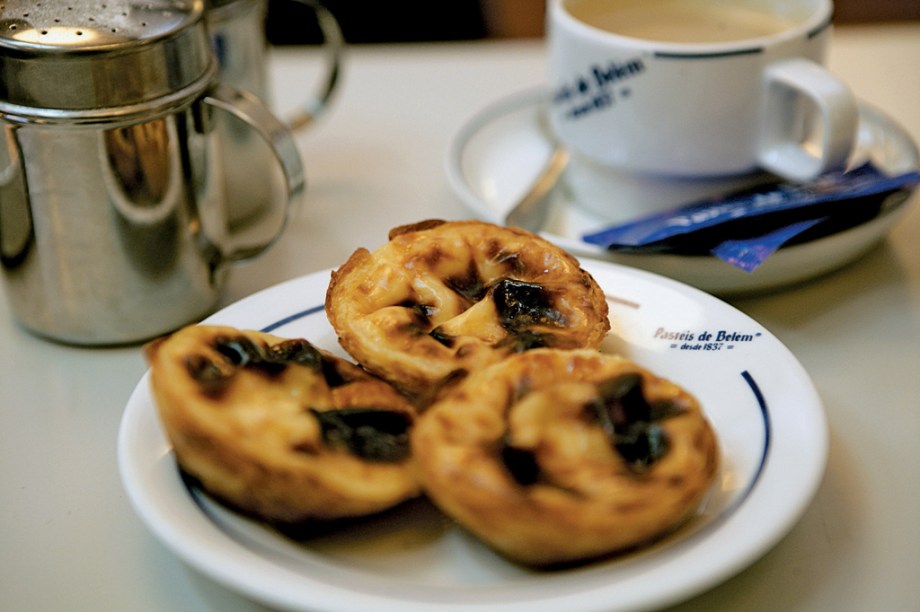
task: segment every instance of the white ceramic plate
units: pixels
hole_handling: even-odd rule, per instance
[[[805,280],[836,269],[853,260],[883,239],[908,208],[902,195],[886,204],[883,214],[863,224],[824,238],[781,249],[750,274],[712,256],[698,256],[616,254],[580,240],[584,233],[605,227],[607,222],[574,202],[564,189],[557,189],[552,196],[552,211],[542,235],[577,255],[608,260],[659,273],[722,296],[768,290]],[[526,192],[550,157],[553,146],[541,128],[539,118],[546,92],[539,88],[525,91],[496,102],[477,113],[457,132],[449,147],[446,160],[447,177],[452,189],[477,217],[500,224],[513,204]],[[858,142],[850,163],[855,165],[870,159],[881,169],[896,174],[916,170],[920,165],[917,148],[907,133],[878,110],[861,103]]]
[[[678,602],[722,582],[760,557],[792,527],[809,503],[824,473],[828,441],[824,411],[810,379],[792,354],[761,325],[718,299],[672,280],[609,263],[587,261],[585,265],[607,292],[613,328],[602,350],[618,351],[696,393],[718,434],[723,461],[718,481],[698,516],[672,536],[644,550],[576,568],[554,571],[530,571],[501,559],[422,500],[381,518],[304,542],[295,541],[226,510],[183,482],[157,416],[145,375],[128,401],[119,433],[118,450],[121,475],[131,503],[151,531],[182,559],[224,585],[272,606],[298,610],[422,610],[448,604],[453,611],[492,609],[523,612],[638,609]],[[253,295],[211,317],[208,322],[266,330],[285,337],[302,337],[344,356],[321,308],[330,273],[322,272],[296,279]]]

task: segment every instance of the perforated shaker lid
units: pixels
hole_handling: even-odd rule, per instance
[[[91,116],[110,112],[129,113],[153,101],[178,97],[210,78],[216,68],[204,22],[202,0],[108,0],[103,2],[80,0],[0,0],[0,112],[47,117],[85,111]]]

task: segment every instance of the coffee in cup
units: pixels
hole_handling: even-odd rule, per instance
[[[795,26],[794,20],[785,16],[742,4],[721,2],[717,0],[642,0],[611,2],[607,0],[587,0],[570,4],[569,12],[572,16],[585,23],[613,33],[628,37],[662,42],[695,44],[733,42],[776,35]]]

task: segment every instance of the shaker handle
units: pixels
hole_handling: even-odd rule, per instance
[[[232,248],[229,252],[221,252],[223,262],[236,262],[252,258],[260,254],[274,244],[280,236],[289,221],[293,211],[299,204],[305,190],[305,177],[300,155],[291,132],[288,127],[275,117],[261,101],[254,95],[224,83],[218,83],[203,99],[204,103],[230,114],[247,124],[267,143],[284,175],[285,183],[285,193],[281,204],[283,215],[278,228],[269,238],[256,244]]]
[[[324,74],[314,95],[306,100],[286,121],[290,130],[298,131],[311,125],[325,112],[337,87],[340,77],[345,44],[344,38],[339,23],[333,13],[329,10],[318,0],[294,0],[312,9],[323,37],[326,62]]]

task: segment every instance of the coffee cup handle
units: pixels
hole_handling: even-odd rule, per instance
[[[319,0],[293,0],[313,9],[323,40],[323,46],[325,53],[325,71],[314,94],[309,98],[285,120],[289,129],[293,131],[299,131],[313,124],[325,111],[328,107],[339,82],[342,68],[342,59],[344,54],[345,42],[339,23],[333,13],[326,8]]]
[[[806,182],[826,172],[844,167],[854,146],[858,124],[858,107],[854,96],[845,84],[818,64],[804,59],[792,59],[772,65],[766,70],[764,111],[759,162],[765,169],[791,181]],[[820,118],[820,151],[814,151],[814,145],[803,142],[807,134],[806,126],[802,125],[798,108],[803,96],[810,100],[816,110],[815,115]]]
[[[305,175],[299,152],[292,134],[287,126],[274,116],[271,112],[256,96],[224,83],[219,83],[202,99],[205,104],[231,114],[251,127],[265,142],[273,154],[284,176],[285,186],[284,192],[277,204],[282,212],[281,221],[268,238],[251,245],[235,246],[220,252],[221,263],[230,263],[250,259],[260,254],[275,243],[288,223],[293,210],[297,208],[305,190]],[[273,219],[276,215],[264,215],[264,219]],[[244,229],[248,230],[252,227],[247,225]],[[231,229],[231,243],[233,237]]]

